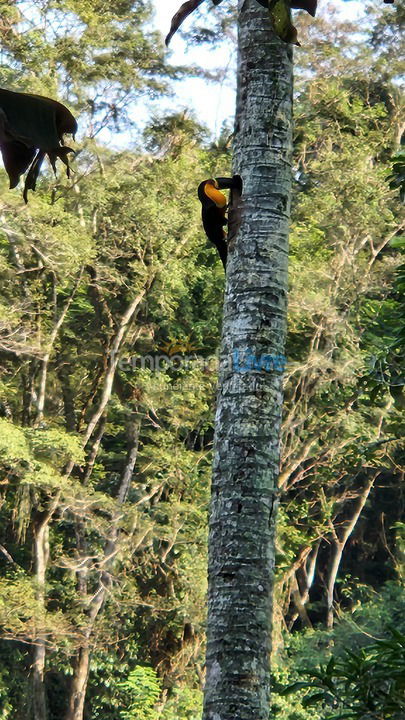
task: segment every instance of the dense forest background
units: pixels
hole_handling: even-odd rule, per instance
[[[213,141],[201,120],[187,111],[153,117],[132,149],[114,150],[102,143],[103,130],[129,131],[137,104],[166,97],[173,81],[189,72],[165,62],[162,38],[152,30],[149,1],[50,0],[19,2],[0,0],[0,87],[52,96],[66,102],[79,120],[80,134],[71,182],[46,172],[25,207],[20,190],[8,191],[5,170],[0,170],[0,705],[2,719],[23,720],[33,717],[35,696],[44,692],[49,720],[58,720],[67,714],[74,684],[84,682],[86,720],[199,720],[204,670],[207,517],[216,383],[215,357],[219,341],[224,280],[222,266],[202,231],[196,190],[202,179],[230,172],[232,107],[227,128]],[[332,7],[324,7],[317,21],[299,17],[301,49],[296,49],[294,187],[291,234],[289,328],[281,468],[274,657],[276,682],[285,685],[299,678],[299,669],[388,636],[392,627],[405,633],[404,568],[404,438],[403,227],[398,190],[388,182],[404,129],[399,77],[405,5],[397,0],[394,7],[371,3],[361,24],[342,23]],[[284,720],[323,720],[328,714],[321,706],[305,710],[295,696],[274,695],[274,713]],[[188,42],[214,42],[215,27],[206,28],[203,13]],[[231,38],[234,18],[230,7],[217,21]]]

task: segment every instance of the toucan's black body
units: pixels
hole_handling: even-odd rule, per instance
[[[317,0],[290,0],[290,7],[293,9],[300,9],[305,10],[314,17],[316,12],[317,6]],[[269,0],[257,0],[257,2],[265,8],[268,9],[270,8],[270,4]],[[393,0],[384,0],[384,2],[393,2]]]
[[[224,229],[228,222],[226,215],[228,205],[225,196],[219,191],[222,189],[236,189],[241,195],[242,189],[242,180],[238,174],[231,178],[223,177],[203,181],[198,188],[198,196],[202,205],[202,221],[204,229],[208,238],[216,247],[224,267],[226,270],[227,256],[227,235]]]
[[[227,224],[227,220],[225,216],[226,206],[222,208],[217,206],[214,201],[205,195],[204,189],[206,185],[206,180],[198,187],[198,195],[202,205],[202,221],[205,232],[209,240],[215,245],[217,249],[224,267],[226,269],[227,255],[226,235],[224,228]]]

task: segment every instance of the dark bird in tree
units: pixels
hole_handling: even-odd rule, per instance
[[[297,31],[292,22],[292,18],[291,9],[300,9],[305,10],[314,17],[317,9],[317,0],[257,0],[260,5],[269,10],[274,29],[277,35],[285,42],[293,44],[300,45],[297,38]]]
[[[269,10],[275,32],[284,42],[300,45],[297,39],[297,31],[292,22],[291,9],[299,9],[306,10],[310,15],[315,16],[317,8],[317,4],[318,0],[256,0],[260,5]],[[184,20],[202,4],[205,0],[186,0],[180,7],[177,13],[173,16],[170,31],[167,36],[165,41],[167,45]],[[223,0],[211,0],[214,6],[221,4]],[[395,0],[382,0],[388,4],[392,4]]]
[[[28,202],[28,190],[35,190],[37,180],[44,157],[46,154],[55,173],[56,171],[56,159],[58,158],[66,165],[68,178],[70,175],[68,154],[75,151],[63,145],[63,134],[70,134],[74,136],[77,131],[77,122],[69,110],[62,104],[52,99],[33,94],[16,92],[0,88],[0,147],[5,169],[8,175],[11,189],[16,187],[22,175],[28,170],[23,191],[24,202]]]
[[[291,8],[304,9],[314,16],[316,11],[317,0],[277,0],[257,0],[261,5],[269,10],[276,33],[286,42],[297,44],[297,32],[292,23],[291,16]],[[167,46],[172,37],[177,30],[186,18],[204,2],[204,0],[188,0],[183,3],[178,11],[173,17],[170,30],[165,41]],[[214,5],[219,5],[223,0],[212,0]]]
[[[317,8],[317,0],[291,0],[291,2],[288,0],[285,1],[290,5],[291,9],[299,9],[306,10],[311,16],[315,17],[316,12]],[[257,2],[265,8],[269,8],[272,4],[272,0],[257,0]]]
[[[226,196],[219,190],[224,189],[236,190],[240,195],[242,191],[242,179],[238,174],[231,177],[221,177],[214,179],[209,179],[202,182],[198,188],[198,196],[202,205],[202,221],[204,229],[209,240],[215,245],[217,249],[225,270],[226,269],[227,257],[227,234],[224,229],[228,222],[226,214],[228,207]]]

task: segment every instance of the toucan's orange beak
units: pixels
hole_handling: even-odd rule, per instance
[[[217,183],[214,181],[207,181],[204,187],[204,191],[207,196],[215,203],[217,207],[222,208],[226,207],[227,203],[227,200],[225,195],[217,189]]]

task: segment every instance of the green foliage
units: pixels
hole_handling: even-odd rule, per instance
[[[0,579],[0,625],[2,629],[3,636],[10,639],[15,638],[23,640],[27,638],[35,639],[40,632],[56,637],[61,648],[66,646],[72,629],[68,617],[59,609],[55,611],[46,611],[38,597],[35,580],[19,569],[16,573],[11,573]]]
[[[288,694],[278,694],[278,691],[282,685],[283,681],[283,673],[276,670],[272,675],[274,683],[273,687],[274,691],[272,698],[271,714],[268,718],[280,718],[280,720],[324,720],[322,712],[317,712],[317,708],[308,708],[305,704],[305,692],[304,687],[300,690],[297,682],[294,693]]]
[[[70,434],[61,429],[39,429],[41,430],[26,429],[25,433],[30,445],[32,451],[38,459],[42,458],[57,465],[62,466],[70,460],[80,463],[84,461],[84,454],[80,438],[76,435]]]
[[[400,197],[403,203],[405,200],[405,150],[401,150],[392,158],[393,162],[392,170],[392,174],[388,176],[389,184],[390,188],[395,189],[399,189]]]
[[[9,691],[10,687],[9,680],[9,674],[6,669],[3,668],[0,672],[0,709],[2,717],[6,720],[11,717],[12,707],[9,701]]]
[[[332,655],[327,664],[319,666],[318,670],[300,671],[309,677],[308,681],[295,683],[284,690],[282,694],[289,694],[299,690],[308,690],[302,701],[304,708],[320,707],[326,711],[325,720],[340,720],[345,717],[354,720],[366,720],[383,718],[387,720],[401,720],[405,711],[405,636],[391,627],[390,638],[382,640],[378,640],[356,652],[347,650],[343,658],[336,660]]]
[[[44,174],[28,208],[23,208],[19,193],[8,192],[5,174],[1,169],[0,290],[0,551],[3,562],[0,577],[0,705],[4,718],[26,718],[31,690],[32,640],[39,629],[47,633],[46,688],[50,720],[63,718],[84,633],[88,633],[91,655],[85,714],[95,720],[139,719],[197,720],[201,715],[206,599],[206,522],[210,480],[218,349],[224,276],[215,252],[203,235],[196,189],[203,178],[230,174],[230,131],[225,128],[218,141],[207,148],[205,129],[187,112],[155,116],[142,135],[134,125],[141,96],[162,98],[167,79],[181,73],[163,62],[162,41],[145,26],[150,16],[149,2],[70,0],[12,3],[0,0],[2,55],[0,85],[62,98],[79,116],[81,135],[71,184]],[[400,116],[395,84],[391,84],[392,49],[380,44],[377,53],[363,32],[364,43],[337,20],[320,17],[316,25],[300,18],[300,37],[312,36],[296,57],[296,110],[288,349],[281,505],[278,539],[278,614],[290,628],[276,654],[275,678],[280,685],[298,682],[298,667],[309,667],[314,657],[326,665],[333,642],[336,663],[343,662],[345,646],[360,656],[368,636],[385,637],[389,623],[405,633],[401,577],[403,538],[399,490],[403,417],[391,387],[401,359],[394,351],[402,284],[397,191],[387,183]],[[344,528],[365,480],[378,470],[375,487],[344,553],[335,590],[337,625],[334,632],[324,631],[325,593],[333,531]],[[321,543],[306,609],[313,627],[301,632],[292,596],[292,573],[311,546]],[[295,696],[274,696],[275,711],[282,720],[325,720],[324,708],[303,706],[304,688]],[[35,579],[34,534],[49,514],[49,553],[45,589]],[[107,148],[105,128],[134,133],[138,143],[121,152]],[[120,497],[134,423],[138,432],[135,462],[124,503]],[[124,329],[113,379],[108,374],[123,317],[138,298],[136,311]],[[231,29],[236,5],[220,6],[222,27]],[[38,398],[47,356],[44,415],[38,419]],[[87,612],[104,587],[103,605],[93,623]],[[202,39],[212,38],[218,15],[210,13],[210,27],[197,30]],[[90,438],[85,435],[104,397],[108,400]],[[388,13],[380,13],[379,38],[390,32]],[[140,360],[166,355],[158,371]],[[170,351],[177,346],[176,362],[170,363]]]
[[[400,644],[396,646],[398,651],[405,635],[405,608],[403,586],[395,582],[388,582],[378,593],[374,593],[367,599],[361,597],[361,589],[357,591],[357,599],[351,612],[341,613],[333,630],[315,629],[307,629],[303,632],[283,636],[283,646],[279,647],[273,658],[273,669],[274,689],[272,699],[275,716],[283,720],[306,720],[313,716],[317,720],[326,720],[332,712],[329,705],[321,702],[331,690],[325,685],[325,696],[312,706],[307,699],[321,691],[319,687],[313,688],[316,692],[311,692],[309,677],[313,669],[319,676],[319,665],[336,673],[336,667],[345,668],[348,656],[347,649],[358,658],[367,657],[374,658],[374,650],[370,651],[371,639],[381,638],[382,643],[391,643],[394,625],[400,636]],[[354,689],[347,693],[344,674],[338,676],[335,684],[338,700],[344,705],[348,700],[357,698]],[[376,694],[384,695],[384,686],[381,682],[385,674],[378,669],[379,661],[376,656],[375,661],[377,675],[363,674],[365,682],[375,677],[374,688]],[[377,656],[383,661],[384,652]],[[403,655],[398,667],[403,666]],[[387,666],[384,671],[390,677]],[[351,679],[357,682],[355,675]],[[363,677],[359,674],[358,682]],[[333,662],[328,666],[332,656]],[[371,720],[367,717],[360,720]],[[402,691],[399,687],[400,698]]]
[[[4,462],[27,461],[31,460],[31,455],[26,437],[22,429],[19,428],[7,420],[0,418],[0,456]]]
[[[200,720],[202,712],[202,702],[203,698],[201,689],[195,689],[188,687],[182,687],[180,688],[174,688],[170,696],[165,705],[161,716],[162,720]]]
[[[154,708],[161,692],[161,687],[155,671],[149,667],[137,666],[129,675],[126,681],[122,682],[120,686],[123,690],[127,691],[130,699],[128,708],[121,711],[120,716],[125,720],[155,720],[156,714]]]

